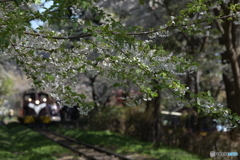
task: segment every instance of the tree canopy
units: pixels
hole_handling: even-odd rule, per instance
[[[85,95],[75,92],[74,87],[78,81],[76,76],[80,73],[96,73],[111,80],[120,80],[120,83],[115,83],[115,86],[127,85],[121,82],[127,79],[139,87],[142,92],[150,99],[158,96],[158,90],[168,89],[182,101],[185,105],[197,107],[198,112],[203,112],[217,117],[223,120],[228,119],[236,125],[240,118],[235,114],[230,114],[231,110],[223,107],[215,102],[209,91],[195,93],[189,90],[188,86],[179,80],[179,76],[189,74],[193,74],[198,69],[198,64],[192,61],[192,56],[180,51],[181,54],[168,51],[159,44],[154,43],[154,39],[158,37],[168,37],[172,32],[183,33],[192,36],[205,37],[209,37],[211,32],[217,31],[213,26],[216,22],[221,27],[221,23],[229,23],[233,26],[239,24],[239,15],[240,4],[234,1],[220,0],[216,1],[202,0],[196,0],[183,4],[184,8],[177,14],[170,13],[169,19],[164,22],[165,24],[150,28],[144,27],[139,25],[135,26],[127,25],[99,6],[100,1],[86,0],[73,0],[69,1],[57,0],[53,1],[53,5],[40,11],[38,7],[42,5],[40,1],[32,0],[0,0],[0,6],[1,10],[0,17],[0,40],[1,56],[10,58],[15,61],[25,72],[31,81],[33,86],[40,89],[51,88],[51,95],[62,103],[69,105],[79,103],[81,113],[86,114],[91,110],[94,104],[85,101]],[[40,20],[44,22],[43,26],[33,29],[30,22],[34,20]],[[148,2],[152,2],[153,8],[155,1],[148,1],[140,0],[135,2],[136,5],[143,6]],[[234,46],[228,43],[226,46],[228,50],[235,51]],[[229,28],[220,28],[222,30],[226,32]],[[190,99],[186,99],[186,93],[189,94]],[[226,37],[230,42],[233,37]],[[226,7],[226,10],[218,9]],[[234,68],[239,70],[239,66]]]

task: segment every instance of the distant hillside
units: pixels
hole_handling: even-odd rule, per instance
[[[31,87],[28,83],[29,81],[25,75],[21,75],[21,74],[14,73],[14,71],[8,71],[8,73],[11,77],[11,79],[12,79],[14,83],[14,88],[12,89],[16,92],[21,92],[31,88]]]

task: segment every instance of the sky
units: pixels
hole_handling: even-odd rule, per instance
[[[51,1],[45,2],[45,0],[41,0],[41,3],[44,3],[44,6],[43,7],[40,8],[39,9],[40,13],[44,12],[46,10],[43,8],[44,7],[46,8],[49,8],[53,3],[53,1]],[[33,20],[29,23],[31,23],[31,27],[34,29],[35,29],[40,26],[43,25],[43,22],[39,20]]]

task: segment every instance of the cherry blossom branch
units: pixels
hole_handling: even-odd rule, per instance
[[[77,39],[81,38],[88,37],[92,36],[92,34],[80,34],[76,36],[67,36],[61,37],[55,36],[51,37],[53,39]],[[50,38],[49,36],[49,35],[42,34],[38,33],[28,32],[24,32],[24,34],[35,36],[37,36],[45,38]]]
[[[2,2],[11,2],[16,0],[0,0],[0,4]]]
[[[32,49],[41,51],[45,51],[50,53],[54,51],[58,51],[58,49],[53,49],[49,50],[42,47],[40,48],[31,47],[29,46],[19,45],[12,43],[10,44],[14,47],[19,47],[28,49]]]
[[[189,26],[193,25],[195,23],[191,23],[191,24],[178,25],[178,26],[172,24],[168,26],[164,27],[161,29],[157,29],[149,31],[134,32],[126,33],[126,35],[134,35],[132,36],[137,35],[135,36],[140,35],[147,35],[158,32],[161,30],[166,30],[166,29],[182,27]],[[68,40],[74,39],[78,39],[88,37],[90,37],[94,34],[87,33],[85,34],[81,34],[74,36],[62,36],[64,37],[58,36],[54,36],[50,38],[55,39],[67,39],[65,40],[70,39]],[[24,34],[26,34],[36,36],[40,36],[44,38],[49,38],[49,35],[42,34],[38,33],[28,32],[24,32]],[[229,15],[223,16],[222,17],[214,18],[215,20],[229,18],[229,17],[233,17],[235,15],[233,14]],[[122,33],[115,32],[112,32],[113,35],[117,35]],[[206,21],[202,21],[200,22],[196,22],[199,23],[203,23]],[[99,32],[98,30],[98,34],[101,34],[100,30]]]

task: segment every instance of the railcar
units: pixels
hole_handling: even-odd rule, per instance
[[[31,89],[26,91],[22,94],[21,101],[20,105],[16,108],[17,112],[17,115],[20,122],[26,124],[48,124],[52,122],[53,121],[60,121],[60,106],[55,103],[55,100],[50,97],[48,93],[41,91],[37,91],[33,89]]]
[[[60,111],[61,121],[63,122],[78,121],[80,117],[80,114],[78,110],[78,106],[74,106],[70,108],[71,107],[65,106],[63,106]]]
[[[214,122],[212,117],[205,116],[201,117],[198,117],[194,114],[187,115],[183,116],[183,113],[179,112],[175,112],[163,111],[161,112],[163,120],[163,124],[162,124],[164,128],[169,129],[185,128],[189,133],[200,133],[201,136],[207,136],[208,133],[216,130],[217,129],[216,126],[217,126],[216,122]]]

